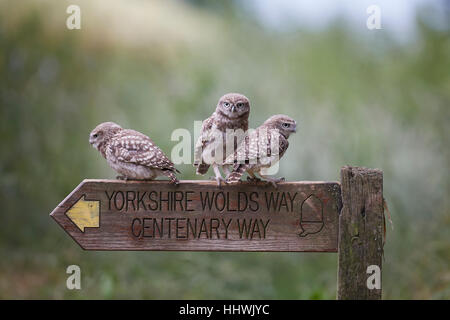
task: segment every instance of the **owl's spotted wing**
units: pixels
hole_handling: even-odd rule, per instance
[[[239,146],[235,154],[227,158],[227,163],[233,163],[233,172],[228,177],[226,182],[233,183],[239,181],[244,173],[251,170],[258,170],[263,167],[270,167],[283,156],[288,147],[288,140],[277,132],[271,132],[264,128],[260,128],[249,134]]]
[[[162,151],[150,138],[136,131],[127,129],[129,130],[124,130],[114,137],[111,146],[111,150],[117,160],[128,163],[150,167],[152,168],[163,169],[174,171],[175,169],[173,164]]]
[[[203,151],[208,144],[212,142],[214,138],[211,134],[213,126],[214,120],[214,113],[212,116],[203,121],[201,130],[200,135],[196,143],[194,150],[194,165],[197,166],[202,163],[202,155]]]
[[[285,137],[280,135],[279,140],[279,142],[278,155],[280,159],[283,156],[289,146],[289,142],[288,141]]]
[[[212,132],[214,121],[214,115],[212,115],[212,116],[203,121],[201,131],[195,147],[195,152],[199,154],[201,154],[203,149],[210,143],[212,142],[211,139],[214,139],[213,135],[211,134]]]
[[[263,164],[273,158],[277,157],[281,158],[287,149],[289,144],[286,138],[276,132],[271,132],[262,128],[258,128],[258,129],[250,133],[239,146],[235,153],[227,158],[226,163],[234,163],[235,170],[241,164],[246,163],[250,169],[254,165],[259,164],[257,165]]]
[[[229,155],[225,163],[237,163],[248,162],[251,160],[258,158],[258,131],[254,131],[247,135],[241,143],[236,150],[234,154]]]

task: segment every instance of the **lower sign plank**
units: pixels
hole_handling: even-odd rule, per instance
[[[341,191],[339,182],[281,182],[276,189],[264,182],[219,186],[213,181],[183,181],[177,186],[170,184],[166,181],[154,181],[84,180],[51,214],[58,224],[85,250],[163,250],[186,251],[282,251],[299,252],[303,251],[336,252],[338,239],[338,219],[341,206]]]

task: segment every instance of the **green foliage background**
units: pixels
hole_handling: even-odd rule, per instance
[[[180,2],[166,1],[69,1],[0,1],[0,298],[69,298],[290,299],[335,299],[337,256],[333,254],[254,253],[84,252],[47,215],[83,178],[114,178],[114,173],[88,142],[88,133],[98,122],[113,121],[148,134],[169,154],[176,142],[171,141],[171,132],[178,127],[193,130],[193,121],[203,119],[210,115],[218,98],[226,92],[242,92],[252,100],[251,126],[255,127],[274,113],[286,113],[300,122],[300,132],[290,139],[291,147],[281,163],[281,175],[290,180],[338,180],[341,165],[354,165],[381,168],[384,172],[384,193],[389,204],[395,229],[388,228],[383,274],[384,298],[450,299],[450,209],[449,192],[450,48],[449,29],[435,29],[426,22],[433,19],[433,11],[425,10],[417,19],[418,35],[410,41],[400,42],[393,39],[388,29],[369,31],[362,25],[358,31],[341,18],[322,30],[302,29],[278,32],[268,29],[230,5],[207,6],[203,1]],[[69,31],[65,26],[66,7],[74,2],[82,7],[82,30]],[[82,291],[66,290],[66,266],[78,264],[82,271]],[[190,165],[179,165],[183,179],[198,179]]]

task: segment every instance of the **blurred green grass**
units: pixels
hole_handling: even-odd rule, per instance
[[[450,299],[450,207],[449,196],[450,45],[449,32],[434,29],[417,17],[418,34],[414,41],[400,44],[391,38],[387,30],[356,32],[341,19],[321,31],[300,30],[281,33],[271,32],[255,23],[247,23],[229,13],[225,16],[181,2],[118,1],[106,7],[95,1],[69,1],[82,6],[82,30],[69,32],[65,27],[67,1],[24,1],[17,5],[0,0],[0,182],[0,298],[74,298],[287,299],[334,299],[336,290],[337,255],[333,254],[256,253],[84,252],[47,215],[83,178],[113,178],[115,173],[88,143],[88,133],[99,122],[110,120],[146,133],[168,154],[176,143],[170,140],[171,132],[178,127],[193,130],[193,121],[203,119],[210,115],[218,98],[225,92],[243,92],[253,103],[250,124],[254,128],[273,113],[286,113],[300,122],[300,132],[290,139],[291,147],[282,161],[280,174],[291,180],[339,180],[339,168],[346,164],[381,168],[384,172],[384,193],[393,215],[395,231],[388,230],[383,273],[384,299]],[[71,264],[80,265],[82,272],[82,291],[67,291],[65,268]],[[198,179],[190,165],[179,165],[183,179]]]

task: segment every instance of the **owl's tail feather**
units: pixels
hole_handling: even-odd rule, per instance
[[[166,176],[170,178],[171,183],[178,184],[179,182],[179,181],[176,176],[174,172],[170,170],[165,170],[163,171]]]
[[[205,163],[201,163],[199,164],[198,164],[196,172],[198,175],[202,175],[206,174],[206,173],[208,170],[210,166],[210,165]]]
[[[245,172],[247,168],[247,166],[243,165],[239,165],[238,167],[234,169],[234,171],[230,173],[226,180],[227,183],[235,183],[239,182],[242,176]]]

